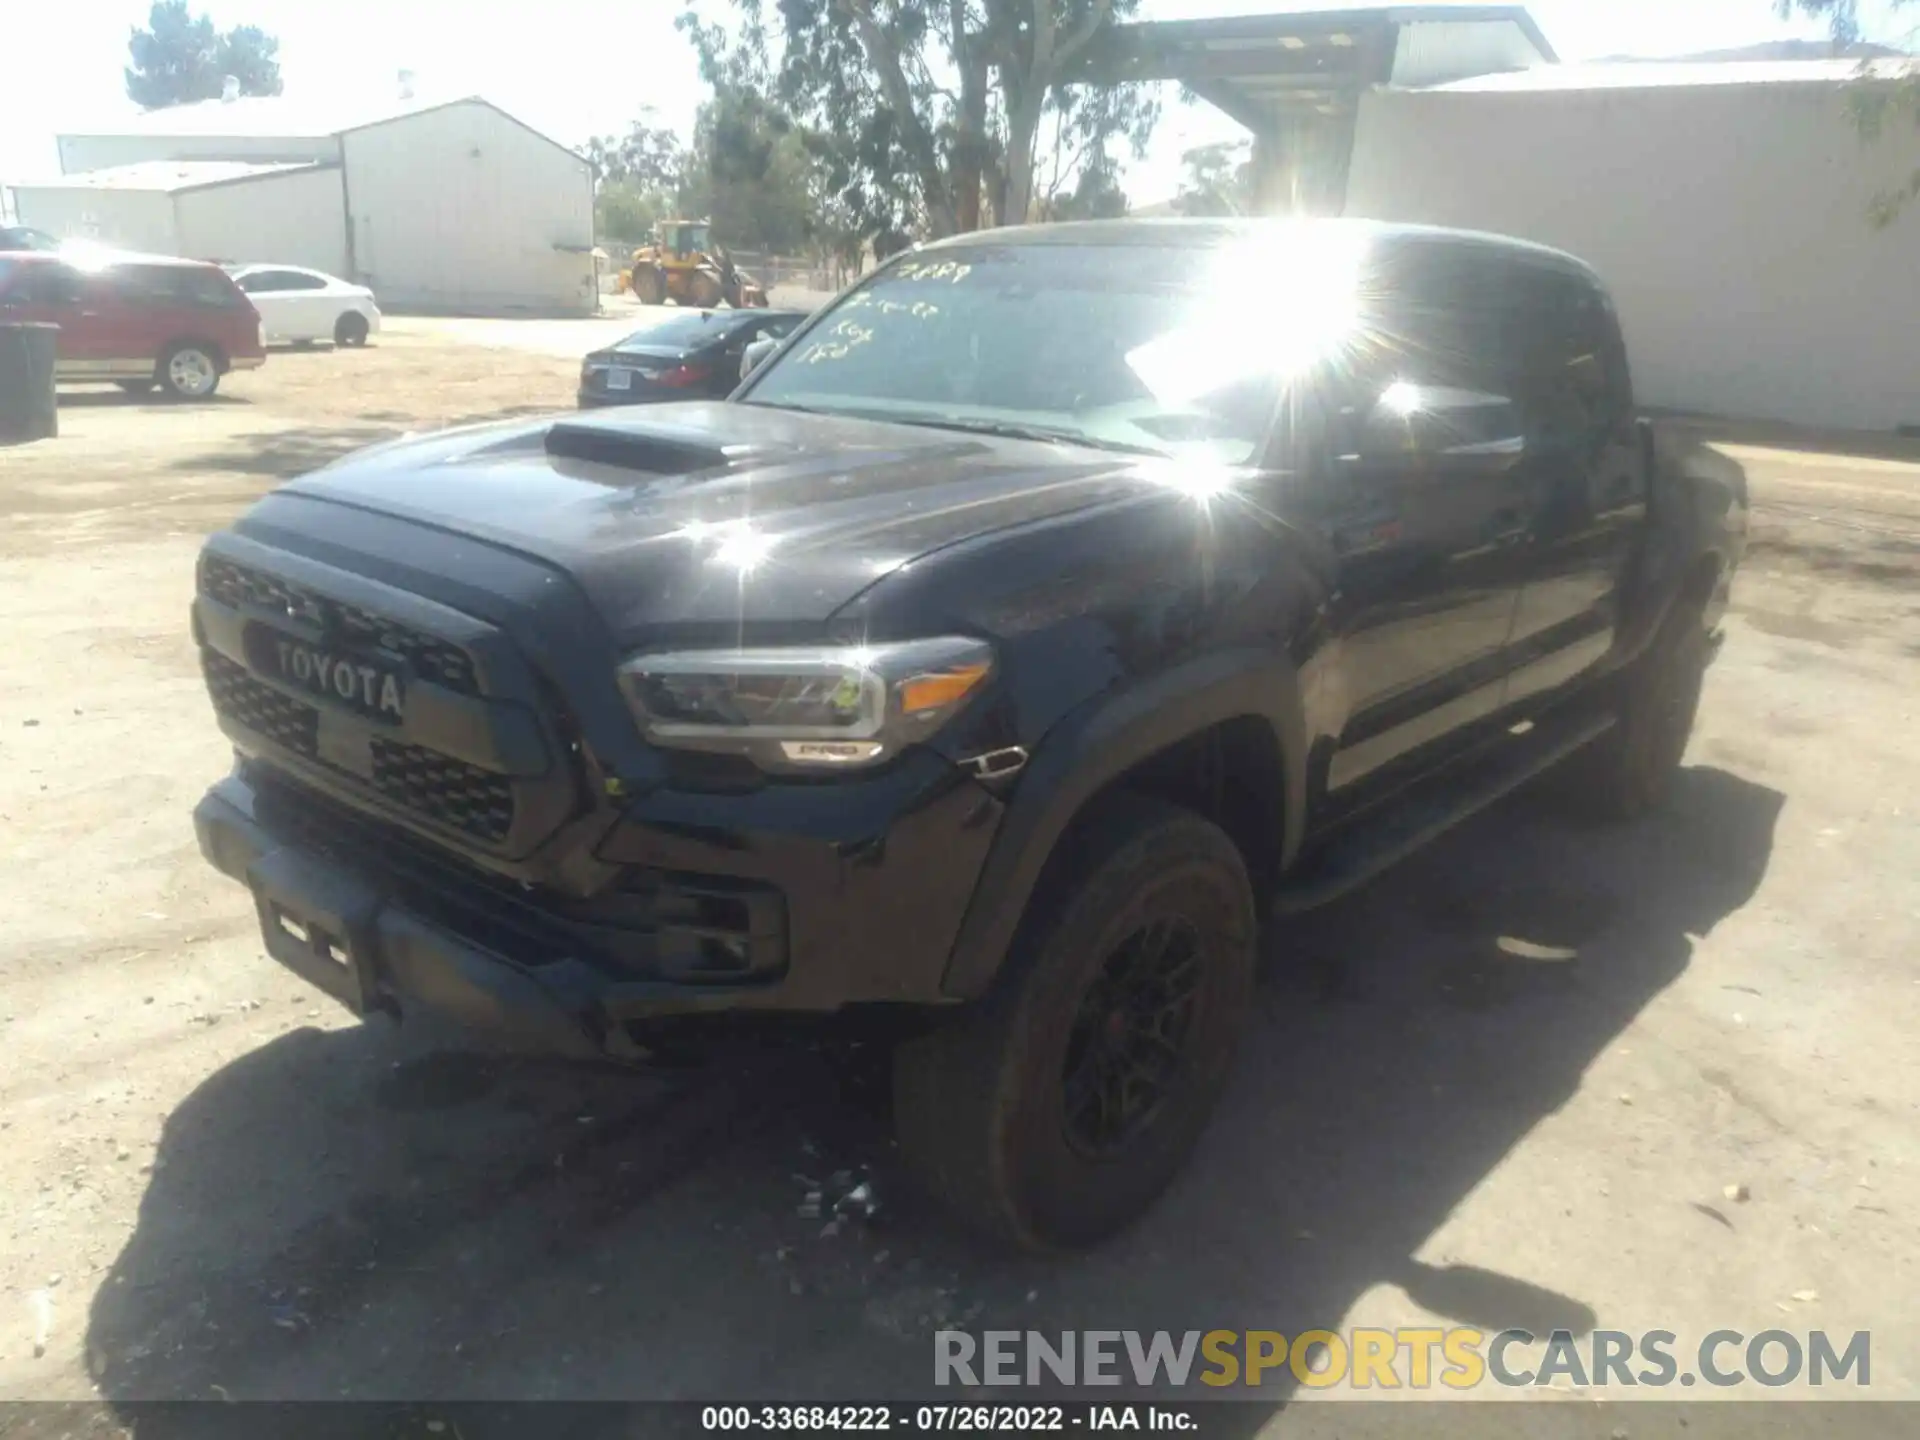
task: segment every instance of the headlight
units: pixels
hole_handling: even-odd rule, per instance
[[[630,660],[620,671],[621,684],[650,742],[663,747],[745,754],[765,769],[848,768],[873,765],[933,733],[985,684],[993,669],[993,650],[983,642],[960,636],[870,646],[773,648],[646,655]]]

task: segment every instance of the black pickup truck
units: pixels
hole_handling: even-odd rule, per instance
[[[1745,480],[1737,465],[1635,416],[1623,338],[1602,283],[1570,256],[1488,235],[1334,222],[1100,222],[973,234],[901,254],[791,334],[729,400],[471,427],[370,449],[276,490],[204,546],[192,621],[214,707],[238,759],[195,812],[207,859],[252,889],[270,955],[362,1014],[433,1010],[571,1053],[639,1064],[680,1059],[748,1026],[887,1036],[895,1122],[909,1163],[963,1217],[1029,1247],[1090,1244],[1140,1213],[1174,1174],[1218,1097],[1246,1016],[1262,929],[1350,890],[1454,823],[1551,767],[1566,801],[1628,817],[1657,803],[1680,760],[1746,534]]]

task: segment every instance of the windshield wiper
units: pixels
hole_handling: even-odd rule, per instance
[[[1162,452],[1152,448],[1088,435],[1082,432],[1015,422],[959,417],[932,417],[915,414],[890,414],[883,417],[900,423],[1000,437],[1069,444],[1100,450],[1158,457]]]
[[[967,417],[948,417],[884,408],[808,404],[779,401],[762,401],[749,397],[740,403],[818,415],[859,419],[1058,444],[1068,444],[1105,451],[1163,458],[1166,452],[1149,446],[1107,439],[1067,429],[1016,422]]]

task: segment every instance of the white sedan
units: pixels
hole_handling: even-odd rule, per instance
[[[298,267],[258,264],[233,267],[230,273],[261,315],[266,342],[270,344],[306,343],[318,340],[331,340],[339,346],[359,346],[380,329],[381,315],[371,290],[320,271]]]

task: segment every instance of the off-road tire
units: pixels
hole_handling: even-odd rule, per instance
[[[724,290],[719,280],[703,273],[696,273],[689,279],[687,293],[689,303],[696,308],[707,309],[717,308],[724,300]]]
[[[366,345],[370,332],[369,323],[365,317],[357,312],[349,312],[340,316],[334,328],[334,341],[336,346],[357,348]]]
[[[1697,600],[1678,601],[1648,648],[1621,677],[1616,727],[1570,760],[1565,777],[1565,793],[1578,811],[1597,820],[1630,820],[1660,808],[1669,797],[1694,725],[1710,654],[1703,609]]]
[[[666,286],[663,278],[658,270],[650,267],[641,267],[633,271],[630,282],[631,291],[637,301],[643,305],[662,305],[666,297]]]
[[[1242,855],[1224,831],[1190,811],[1150,798],[1123,796],[1104,803],[1065,835],[994,990],[961,1018],[897,1047],[893,1073],[895,1128],[905,1160],[925,1185],[962,1220],[1000,1240],[1033,1250],[1069,1249],[1097,1243],[1141,1215],[1172,1180],[1204,1128],[1226,1080],[1252,994],[1257,929],[1252,891]],[[1092,1155],[1069,1134],[1067,1071],[1083,1001],[1134,939],[1155,932],[1156,923],[1196,938],[1199,972],[1165,1097],[1113,1154]]]

